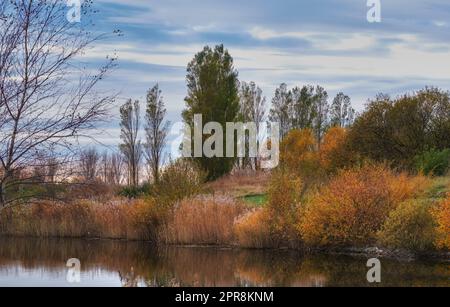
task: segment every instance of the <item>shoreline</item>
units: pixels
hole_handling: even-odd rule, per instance
[[[0,239],[12,239],[17,238],[24,239],[47,240],[69,240],[92,241],[104,241],[130,243],[138,243],[151,244],[157,248],[162,247],[204,249],[235,250],[263,251],[274,252],[280,251],[297,252],[301,255],[331,255],[355,257],[376,258],[396,260],[403,262],[428,261],[441,262],[450,264],[450,251],[437,251],[417,252],[406,250],[382,248],[377,246],[363,247],[345,247],[313,248],[248,248],[235,245],[186,244],[177,244],[155,243],[151,241],[139,240],[93,237],[58,237],[54,236],[48,237],[10,235],[0,235]]]

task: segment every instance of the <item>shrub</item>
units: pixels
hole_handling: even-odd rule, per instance
[[[377,165],[367,165],[357,169],[343,171],[333,179],[322,190],[320,194],[315,195],[301,213],[301,219],[299,226],[303,240],[310,245],[359,245],[372,243],[376,238],[376,234],[381,228],[391,210],[395,209],[397,205],[409,198],[414,197],[419,180],[402,175],[399,177],[385,166]],[[401,178],[401,184],[394,185],[396,178]]]
[[[234,240],[233,223],[244,211],[244,207],[231,198],[223,197],[218,197],[202,196],[183,200],[175,206],[172,217],[169,222],[167,230],[166,239],[167,243],[174,244],[225,245],[231,245]]]
[[[144,185],[136,187],[132,186],[128,186],[121,188],[118,194],[119,196],[124,197],[130,199],[136,199],[145,195],[148,194],[149,190],[149,186],[148,185]]]
[[[422,172],[427,175],[443,176],[448,172],[450,165],[450,149],[447,149],[440,151],[433,149],[423,153],[415,158],[416,167],[419,172]]]
[[[158,202],[162,205],[171,205],[180,200],[191,197],[198,194],[202,191],[204,182],[206,177],[204,172],[201,171],[199,167],[192,162],[186,159],[178,159],[164,169],[157,184],[153,185],[151,189],[151,195],[158,199]]]
[[[274,241],[280,244],[291,244],[297,241],[297,234],[295,230],[295,226],[297,221],[297,207],[299,203],[303,185],[301,179],[297,177],[293,174],[284,170],[280,170],[273,174],[269,188],[268,195],[268,204],[265,210],[267,210],[268,223],[271,235]]]
[[[393,248],[402,248],[417,251],[423,251],[432,248],[436,236],[434,220],[430,212],[428,204],[414,200],[402,203],[390,213],[380,232],[378,234],[379,241],[386,246]]]
[[[299,244],[299,237],[296,231],[295,226],[297,222],[297,207],[300,201],[300,196],[302,188],[302,182],[296,175],[281,169],[273,173],[269,187],[267,207],[249,212],[243,216],[236,222],[235,229],[237,240],[240,246],[252,248],[267,248],[290,247],[297,247]]]
[[[242,216],[236,221],[234,229],[235,229],[236,238],[237,242],[240,247],[249,248],[270,248],[274,246],[274,244],[271,238],[271,233],[268,222],[269,220],[268,211],[264,209],[256,209],[249,212]]]
[[[440,202],[437,207],[433,209],[432,214],[437,224],[436,232],[437,232],[436,244],[437,248],[450,250],[450,192],[446,199]]]

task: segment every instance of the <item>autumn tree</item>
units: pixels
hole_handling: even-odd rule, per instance
[[[89,131],[107,114],[107,107],[113,101],[113,97],[101,95],[95,90],[98,83],[114,65],[115,59],[111,58],[95,73],[91,67],[82,68],[76,60],[91,44],[102,37],[89,32],[89,22],[71,23],[66,19],[67,7],[63,1],[55,0],[11,0],[1,1],[0,10],[0,194],[0,209],[22,202],[25,198],[8,193],[24,183],[24,179],[19,174],[27,171],[37,161],[51,161],[50,157],[56,152],[61,156],[72,151],[78,137],[90,135]],[[90,13],[90,1],[86,1],[81,8],[85,21]],[[38,194],[28,194],[27,198],[37,198]]]
[[[356,164],[356,157],[354,153],[349,149],[348,144],[348,140],[347,138],[348,134],[347,129],[336,126],[330,128],[325,134],[321,145],[319,154],[321,167],[328,173],[336,173],[340,169]]]
[[[302,176],[302,178],[307,177],[312,177],[313,173],[319,173],[319,157],[317,149],[317,144],[314,133],[311,129],[305,129],[301,130],[291,130],[280,145],[280,160],[281,166]]]
[[[239,112],[239,89],[238,72],[234,69],[233,59],[223,45],[218,45],[213,49],[207,46],[200,52],[196,54],[193,60],[188,64],[186,77],[188,93],[185,99],[186,107],[182,115],[185,123],[194,129],[194,115],[199,114],[203,115],[203,122],[216,122],[222,125],[226,134],[226,122],[236,122]],[[216,157],[203,157],[195,159],[207,173],[208,180],[213,180],[231,171],[235,160],[234,158]],[[207,134],[203,139],[203,144],[209,137]],[[223,137],[223,148],[226,148],[225,139]]]
[[[166,111],[161,91],[157,83],[152,89],[150,89],[147,95],[147,102],[145,120],[145,132],[146,136],[145,153],[146,157],[152,177],[155,183],[158,183],[160,172],[160,168],[163,161],[163,152],[166,142],[166,140],[170,123],[165,121]]]
[[[121,132],[120,137],[122,141],[119,147],[124,157],[125,162],[127,166],[128,184],[135,187],[139,185],[139,179],[140,165],[142,157],[142,145],[139,138],[140,120],[140,108],[139,101],[132,101],[130,98],[120,109],[120,113],[121,123],[120,121]]]

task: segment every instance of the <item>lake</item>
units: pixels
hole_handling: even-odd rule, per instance
[[[148,243],[99,240],[3,238],[0,241],[0,286],[56,286],[60,287],[109,286],[116,287],[201,286],[290,286],[313,287],[336,286],[377,286],[367,282],[367,258],[359,257],[324,255],[304,255],[291,251],[266,251],[231,249],[188,247],[154,247]],[[421,261],[409,262],[382,259],[382,286],[450,286],[450,271],[448,262],[425,262]],[[72,258],[78,258],[81,264],[80,283],[69,283],[67,261]]]

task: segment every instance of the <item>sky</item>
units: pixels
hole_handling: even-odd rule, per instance
[[[277,86],[284,82],[290,87],[320,84],[328,91],[331,100],[340,91],[350,96],[355,109],[362,111],[367,100],[382,92],[394,96],[420,89],[428,85],[438,86],[446,90],[450,89],[450,0],[381,0],[381,23],[369,23],[367,19],[367,0],[221,0],[97,0],[95,6],[99,11],[95,16],[95,31],[107,33],[119,28],[124,35],[117,37],[111,37],[95,43],[84,55],[84,60],[94,63],[103,61],[106,55],[115,53],[118,57],[118,66],[101,85],[105,90],[118,92],[118,105],[128,98],[144,101],[148,89],[156,83],[160,84],[168,112],[168,119],[174,122],[180,120],[186,93],[186,65],[206,45],[224,44],[232,56],[241,81],[254,81],[261,87],[269,103]],[[116,109],[102,135],[102,142],[106,144],[117,144],[119,132]]]

